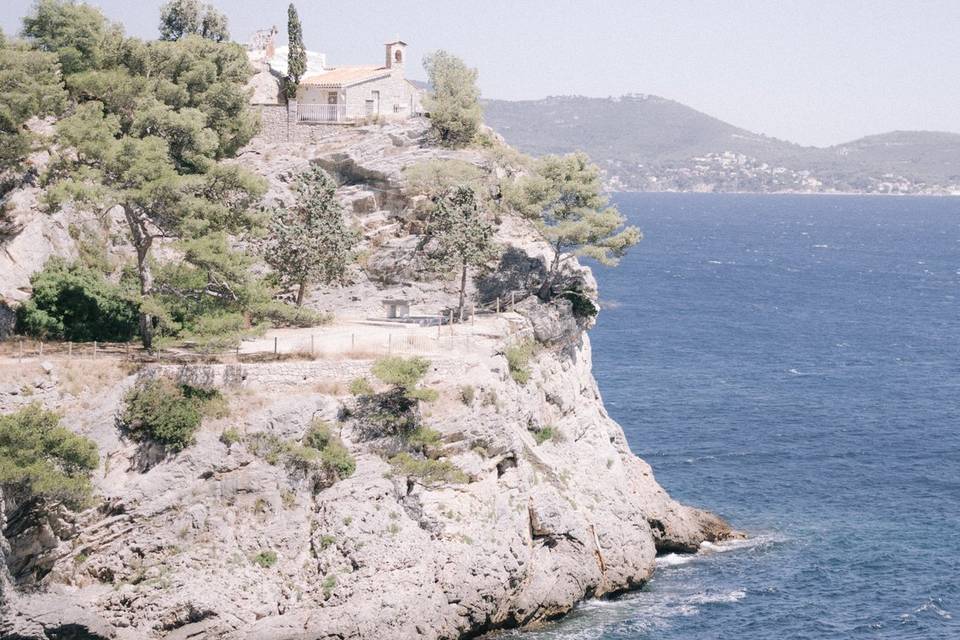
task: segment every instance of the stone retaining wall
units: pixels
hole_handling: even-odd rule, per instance
[[[358,377],[369,376],[374,360],[318,361],[293,361],[262,363],[222,364],[154,365],[144,370],[141,375],[147,377],[167,377],[175,379],[179,383],[202,388],[257,388],[320,383],[340,383],[347,384]],[[457,379],[470,367],[470,363],[461,358],[436,361],[431,359],[431,369],[426,376],[446,379]]]
[[[344,127],[349,125],[297,123],[295,111],[287,109],[287,105],[258,105],[254,107],[259,110],[261,121],[261,129],[256,137],[275,144],[278,141],[304,143],[315,143],[335,135]]]

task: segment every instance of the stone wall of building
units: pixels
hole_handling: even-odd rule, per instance
[[[372,99],[374,90],[380,93],[379,105],[379,117],[383,119],[404,119],[413,116],[417,107],[415,98],[416,90],[404,77],[402,70],[397,69],[390,76],[351,86],[346,89],[346,115],[351,118],[362,118],[367,114],[366,107],[366,101]]]
[[[256,138],[273,143],[278,141],[304,143],[317,143],[326,138],[333,136],[346,125],[340,124],[328,124],[298,123],[296,119],[295,104],[288,109],[286,105],[253,105],[259,111],[261,120],[261,129]]]

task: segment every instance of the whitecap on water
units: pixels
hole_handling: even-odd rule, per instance
[[[684,554],[668,553],[668,554],[656,557],[656,567],[677,566],[687,564],[698,559],[697,554]]]

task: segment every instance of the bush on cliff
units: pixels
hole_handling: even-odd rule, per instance
[[[43,269],[31,276],[32,296],[17,309],[17,331],[41,338],[52,338],[76,341],[128,341],[136,335],[138,306],[133,296],[122,287],[106,280],[103,275],[78,263],[70,264],[58,258],[53,258],[46,263]]]
[[[91,496],[90,472],[99,466],[99,458],[96,444],[90,439],[73,433],[59,424],[59,417],[56,413],[44,410],[36,403],[11,414],[0,415],[0,488],[9,504],[28,500],[37,497],[61,502],[72,508],[84,506]]]
[[[352,475],[356,468],[355,460],[338,436],[332,433],[329,423],[315,418],[299,443],[283,439],[274,434],[261,432],[252,434],[245,440],[250,451],[272,465],[282,465],[295,477],[308,480],[314,492],[330,487],[336,482]]]
[[[227,405],[217,390],[204,390],[184,385],[179,385],[169,379],[145,379],[136,385],[125,395],[125,406],[120,418],[120,423],[135,440],[156,442],[173,451],[179,451],[193,443],[195,434],[201,423],[204,415],[225,415]]]
[[[509,371],[512,378],[519,384],[526,384],[530,377],[529,362],[534,353],[535,345],[534,341],[527,340],[508,347],[505,352]]]

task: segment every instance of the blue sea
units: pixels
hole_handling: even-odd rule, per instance
[[[605,308],[592,335],[595,372],[609,412],[624,428],[634,452],[651,463],[659,481],[676,499],[716,511],[751,537],[746,543],[708,548],[696,556],[662,556],[655,577],[644,590],[613,600],[590,602],[542,632],[522,634],[528,640],[917,638],[927,640],[960,638],[960,198],[631,194],[615,198],[621,209],[646,237],[616,269],[595,268]]]

